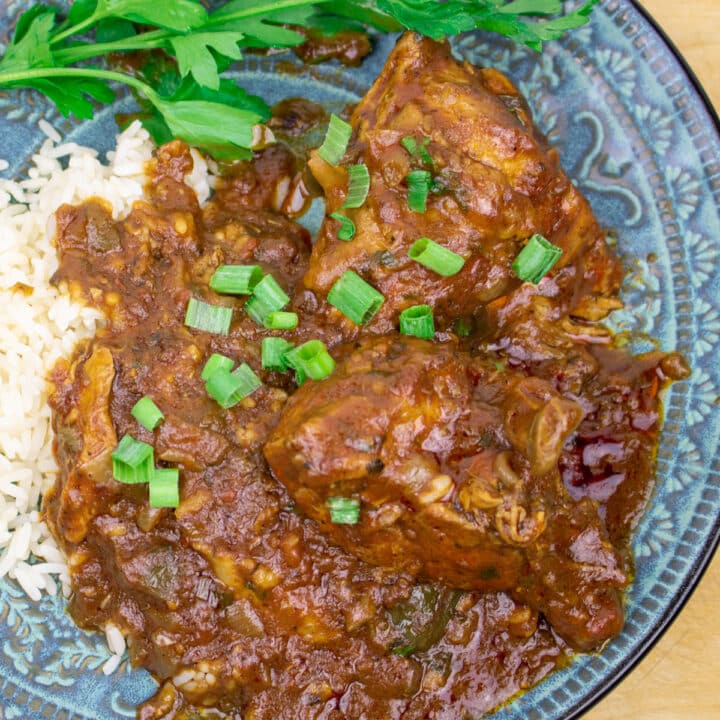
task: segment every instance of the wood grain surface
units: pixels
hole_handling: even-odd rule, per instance
[[[698,588],[671,627],[651,652],[614,691],[584,716],[582,720],[720,720],[720,554],[716,556]],[[643,4],[675,43],[696,73],[716,107],[720,109],[720,0],[641,0]]]

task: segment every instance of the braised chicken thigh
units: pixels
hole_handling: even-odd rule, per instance
[[[461,317],[484,319],[486,306],[504,296],[508,302],[521,284],[510,266],[531,235],[540,233],[563,251],[559,262],[539,292],[553,298],[557,314],[570,310],[587,298],[616,292],[622,273],[589,206],[561,169],[557,152],[549,148],[534,128],[527,104],[506,76],[494,70],[477,68],[453,59],[449,45],[407,33],[398,43],[377,80],[352,114],[353,136],[342,167],[333,167],[316,155],[309,162],[327,197],[328,213],[339,210],[346,199],[348,180],[346,166],[365,162],[371,175],[368,199],[361,208],[341,210],[354,221],[358,232],[351,243],[337,239],[338,221],[327,217],[314,248],[304,285],[323,298],[343,272],[351,268],[384,294],[386,302],[367,329],[381,335],[395,329],[399,311],[419,302],[433,306],[440,330],[448,329]],[[431,238],[466,259],[462,271],[446,279],[408,258],[409,247],[421,237]],[[412,212],[408,206],[407,173],[421,167],[433,174],[435,189],[429,196],[425,213]],[[401,142],[410,137],[422,151],[412,155]],[[349,336],[357,329],[347,326]]]
[[[264,450],[274,474],[286,485],[304,513],[316,520],[328,536],[365,561],[465,589],[515,591],[548,617],[555,628],[573,645],[588,650],[617,633],[622,625],[621,603],[617,590],[627,582],[621,563],[591,502],[573,502],[559,479],[558,462],[567,438],[575,431],[584,414],[580,405],[559,395],[549,382],[498,368],[491,361],[471,357],[448,344],[438,346],[416,339],[393,336],[375,340],[350,350],[331,378],[319,385],[306,385],[293,395]],[[327,500],[345,495],[362,499],[359,523],[351,525],[332,523]]]

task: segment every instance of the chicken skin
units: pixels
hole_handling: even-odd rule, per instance
[[[370,174],[369,196],[361,208],[340,210],[354,221],[358,232],[351,243],[338,240],[339,221],[328,217],[320,231],[303,285],[322,299],[345,270],[353,269],[385,296],[385,303],[366,330],[381,335],[397,328],[399,311],[419,303],[432,305],[439,329],[446,330],[460,317],[484,317],[484,307],[502,297],[505,305],[522,285],[510,265],[533,234],[540,233],[562,250],[562,256],[548,278],[532,292],[550,296],[560,312],[567,312],[587,298],[614,293],[620,281],[620,269],[586,200],[563,173],[556,150],[549,149],[534,127],[527,106],[512,83],[502,73],[456,62],[448,46],[408,33],[402,37],[370,91],[357,106],[351,118],[353,135],[343,163],[335,168],[315,154],[309,165],[325,191],[329,214],[339,210],[347,197],[348,166],[365,162]],[[445,278],[408,258],[410,245],[426,236],[465,258],[462,271]],[[424,214],[408,208],[408,172],[421,169],[431,172],[433,183]],[[411,153],[402,142],[411,137],[417,150]],[[357,328],[347,322],[346,338],[358,332]],[[345,319],[329,307],[333,323]]]

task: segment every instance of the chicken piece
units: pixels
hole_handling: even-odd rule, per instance
[[[539,232],[564,251],[548,280],[530,291],[550,295],[564,311],[577,304],[585,295],[614,293],[621,277],[620,268],[587,202],[563,173],[556,150],[549,149],[532,124],[529,111],[514,85],[501,73],[456,62],[448,46],[407,33],[399,42],[375,83],[352,115],[353,137],[342,167],[332,167],[316,155],[309,162],[327,197],[328,213],[339,210],[347,194],[347,165],[365,162],[372,178],[368,197],[362,208],[341,210],[354,221],[358,230],[352,243],[337,240],[338,221],[327,218],[321,230],[304,280],[306,287],[323,298],[343,272],[351,268],[384,294],[386,302],[367,329],[380,335],[395,328],[400,310],[421,302],[432,306],[441,331],[459,317],[479,315],[485,305],[522,287],[510,266],[530,236]],[[421,237],[429,237],[466,259],[463,269],[447,279],[407,258],[410,246]],[[421,168],[433,172],[438,192],[430,192],[426,213],[412,212],[408,207],[407,173]],[[413,156],[400,142],[408,136],[428,152],[432,162]],[[357,329],[348,323],[345,337],[353,336]]]
[[[79,543],[84,539],[90,522],[97,512],[103,485],[111,473],[111,454],[117,445],[117,437],[110,414],[110,400],[115,372],[112,354],[107,348],[100,347],[94,349],[87,359],[75,365],[74,371],[78,376],[79,389],[76,409],[71,413],[77,425],[64,418],[64,430],[66,437],[73,433],[73,439],[65,443],[77,452],[76,462],[62,485],[53,487],[44,497],[43,502],[45,517],[57,534],[70,543]],[[47,509],[52,506],[57,507],[53,512]]]
[[[302,511],[315,520],[331,539],[367,562],[466,589],[513,591],[545,614],[564,638],[580,649],[592,648],[618,632],[622,625],[622,609],[618,591],[626,582],[621,560],[610,543],[594,504],[572,502],[559,477],[558,462],[566,441],[583,418],[579,404],[559,395],[549,382],[496,367],[492,361],[467,356],[450,345],[436,345],[412,338],[390,336],[368,341],[348,350],[331,377],[320,383],[308,382],[290,399],[264,453],[276,477],[284,483]],[[357,524],[332,523],[327,500],[338,497],[353,498],[362,504]]]

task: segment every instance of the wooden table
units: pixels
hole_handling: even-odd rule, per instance
[[[595,708],[586,714],[582,720],[720,720],[720,554],[716,556],[700,585],[675,622],[653,650],[619,686]],[[640,0],[673,40],[697,74],[716,107],[720,109],[720,0]]]

